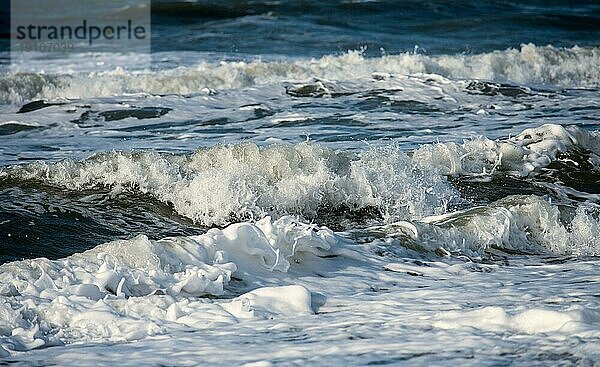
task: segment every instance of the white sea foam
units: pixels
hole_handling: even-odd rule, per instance
[[[437,327],[448,329],[466,327],[472,327],[487,330],[491,330],[500,331],[508,329],[516,330],[527,333],[534,333],[555,332],[568,333],[588,328],[592,329],[600,324],[600,313],[593,310],[584,309],[565,311],[561,312],[543,309],[530,309],[511,316],[502,307],[486,307],[472,311],[454,311],[442,313],[437,316],[438,320],[433,324]]]
[[[286,273],[293,262],[296,272],[302,273],[302,262],[319,255],[333,254],[340,239],[329,230],[301,223],[290,217],[284,217],[274,222],[267,217],[255,224],[245,223],[234,224],[223,230],[212,229],[201,236],[170,238],[152,242],[144,236],[107,243],[88,251],[59,260],[37,259],[13,262],[0,266],[0,345],[8,350],[25,350],[46,346],[75,342],[135,340],[164,332],[165,323],[175,323],[197,328],[204,328],[223,323],[234,323],[241,319],[300,315],[313,313],[311,293],[302,286],[293,285],[262,289],[259,284],[275,276],[274,272]],[[260,287],[231,300],[213,301],[194,297],[208,295],[223,295],[234,274],[249,287]],[[263,280],[258,283],[253,282],[262,276]]]
[[[190,156],[179,156],[151,153],[109,153],[96,156],[82,162],[67,161],[55,164],[35,163],[14,172],[23,179],[39,179],[56,186],[74,190],[98,187],[108,187],[116,193],[126,190],[150,194],[160,200],[171,204],[178,213],[206,225],[223,224],[229,221],[262,216],[266,214],[298,214],[314,218],[320,208],[355,209],[375,207],[391,218],[409,218],[444,213],[451,202],[460,199],[457,191],[438,173],[419,168],[409,157],[396,146],[370,149],[360,154],[336,151],[316,144],[274,145],[262,148],[250,143],[229,146],[218,146],[199,150]]]
[[[494,141],[484,137],[466,141],[462,144],[452,143],[444,143],[425,145],[414,152],[413,159],[425,167],[433,168],[446,175],[489,175],[497,171],[503,171],[513,175],[526,176],[537,172],[559,158],[560,153],[583,151],[591,153],[590,162],[597,167],[600,160],[600,136],[597,131],[590,132],[574,126],[565,126],[546,124],[539,127],[527,129],[512,138],[506,140]]]
[[[511,266],[478,264],[451,259],[433,261],[383,257],[370,253],[369,247],[348,243],[326,229],[317,229],[288,217],[278,221],[264,220],[254,225],[248,223],[232,225],[224,230],[212,230],[201,236],[150,241],[142,237],[105,244],[93,250],[55,261],[39,259],[10,263],[0,267],[0,283],[4,288],[0,304],[0,344],[3,357],[34,359],[49,353],[30,349],[67,344],[51,352],[52,357],[68,365],[80,363],[81,352],[91,357],[84,364],[95,364],[99,355],[110,360],[117,354],[138,350],[129,354],[128,363],[167,361],[182,363],[200,358],[224,365],[227,361],[288,360],[290,351],[273,355],[273,343],[247,343],[265,335],[275,340],[300,340],[316,338],[312,343],[290,343],[294,358],[338,359],[341,353],[356,359],[368,352],[389,353],[397,349],[398,337],[406,338],[406,330],[418,329],[403,348],[418,356],[431,354],[431,338],[435,336],[441,344],[432,356],[438,360],[461,338],[460,348],[482,348],[490,358],[514,348],[511,339],[548,342],[548,338],[561,342],[554,351],[564,353],[564,338],[568,336],[594,343],[600,336],[597,329],[600,319],[589,289],[595,262],[585,261],[562,264],[515,264]],[[208,267],[236,267],[229,284],[248,281],[256,288],[231,299],[199,298],[169,289],[184,268],[194,268],[205,260]],[[133,289],[150,279],[162,281],[163,292],[154,291],[146,295],[132,296]],[[114,269],[125,279],[116,291],[106,284],[102,268]],[[352,246],[356,252],[355,258],[340,256],[326,259],[318,256],[340,254],[342,246]],[[270,270],[278,257],[287,259],[291,267],[286,271]],[[594,347],[570,352],[595,361]],[[237,342],[242,350],[223,351],[223,342]],[[213,249],[221,252],[221,260],[215,262],[211,257]],[[134,340],[139,343],[115,345]],[[347,343],[358,338],[362,343]]]
[[[319,59],[292,61],[199,63],[195,65],[154,72],[126,72],[117,67],[114,72],[79,74],[6,74],[1,77],[0,99],[1,103],[17,103],[34,98],[87,98],[135,93],[168,94],[185,94],[201,92],[204,88],[219,89],[242,88],[260,84],[278,83],[289,80],[305,80],[317,77],[337,81],[357,79],[370,79],[374,75],[379,78],[386,75],[436,74],[447,78],[489,80],[528,85],[545,85],[575,87],[591,87],[600,85],[600,49],[579,47],[565,48],[527,44],[519,48],[473,55],[430,56],[410,53],[384,56],[377,58],[366,58],[358,51],[351,51],[346,54],[325,56]]]

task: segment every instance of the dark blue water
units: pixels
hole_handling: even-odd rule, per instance
[[[307,56],[314,57],[367,47],[367,55],[379,56],[383,50],[387,53],[397,53],[413,50],[417,44],[421,52],[436,54],[477,53],[516,47],[525,43],[540,45],[550,44],[559,47],[599,45],[600,36],[600,3],[592,1],[396,1],[201,1],[192,2],[152,1],[153,47],[155,51],[191,50],[229,54]]]
[[[418,46],[418,51],[431,54],[477,53],[504,49],[526,43],[541,45],[551,44],[558,47],[598,45],[600,37],[600,3],[593,1],[485,1],[230,1],[214,1],[202,0],[190,2],[153,0],[152,5],[152,51],[195,51],[212,52],[225,56],[234,57],[278,55],[312,57],[366,48],[366,55],[379,56],[383,52],[392,54],[414,50]],[[10,0],[2,0],[0,8],[0,50],[9,50]]]

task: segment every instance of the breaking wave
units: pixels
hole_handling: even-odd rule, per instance
[[[509,139],[495,141],[483,137],[461,143],[442,143],[423,146],[406,154],[395,144],[371,148],[359,153],[334,150],[317,144],[273,145],[262,147],[250,143],[202,148],[190,155],[178,155],[148,152],[129,153],[114,152],[97,155],[83,161],[67,161],[56,163],[39,162],[0,170],[0,178],[33,181],[76,192],[85,190],[108,189],[113,193],[129,192],[147,194],[171,206],[178,213],[202,225],[221,225],[271,215],[299,215],[307,219],[317,219],[323,213],[375,210],[379,218],[388,222],[417,219],[433,215],[440,215],[465,206],[467,202],[448,180],[448,176],[465,176],[485,180],[495,176],[535,177],[546,167],[558,161],[573,161],[567,153],[582,152],[582,159],[596,171],[600,165],[600,140],[597,132],[591,132],[572,126],[545,125],[523,132]]]
[[[195,154],[181,156],[148,152],[132,153],[115,152],[98,155],[81,162],[67,161],[54,164],[37,163],[12,170],[4,170],[3,175],[24,180],[33,180],[74,191],[107,187],[116,193],[128,190],[152,195],[161,201],[171,204],[178,213],[204,225],[223,225],[236,221],[262,217],[267,214],[295,214],[314,219],[321,210],[378,208],[382,215],[398,218],[409,218],[444,213],[450,204],[459,199],[459,194],[447,181],[445,177],[418,167],[409,156],[395,146],[374,149],[358,154],[334,150],[312,143],[259,147],[251,143],[199,149]]]
[[[384,243],[397,245],[422,252],[431,252],[441,256],[466,256],[479,259],[498,253],[513,254],[526,254],[562,256],[600,256],[600,206],[591,203],[581,204],[571,207],[552,204],[550,200],[534,195],[516,195],[507,197],[489,205],[476,207],[442,216],[428,217],[418,221],[409,222],[403,221],[370,229],[374,233],[378,233]]]
[[[597,87],[600,83],[600,49],[579,47],[563,48],[525,44],[521,48],[471,55],[456,55],[434,56],[410,53],[372,58],[365,58],[360,51],[352,51],[342,55],[332,55],[310,60],[265,62],[261,61],[208,63],[202,62],[196,65],[152,72],[126,72],[119,68],[110,72],[82,74],[5,74],[0,77],[0,103],[18,103],[35,98],[56,99],[72,99],[111,96],[132,93],[167,94],[186,94],[201,93],[213,89],[243,88],[260,84],[278,83],[289,80],[303,80],[318,78],[340,81],[378,77],[381,73],[399,76],[418,74],[436,74],[450,79],[485,80],[532,86],[577,87]]]

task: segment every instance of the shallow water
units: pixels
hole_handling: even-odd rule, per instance
[[[18,68],[0,73],[0,350],[4,362],[28,365],[106,365],[118,360],[130,365],[413,364],[509,365],[594,365],[600,362],[600,311],[597,270],[600,253],[600,132],[598,128],[600,69],[596,5],[583,2],[567,6],[552,1],[529,5],[425,2],[223,2],[157,2],[153,4],[153,65],[148,69],[135,54],[74,54],[65,59],[32,59],[30,65],[44,70],[22,73]]]

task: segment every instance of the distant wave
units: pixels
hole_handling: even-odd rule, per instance
[[[600,85],[600,48],[537,46],[529,43],[518,48],[471,55],[466,54],[433,56],[409,53],[371,58],[366,58],[358,51],[352,51],[342,55],[332,55],[310,60],[297,60],[207,63],[202,61],[196,65],[152,72],[125,72],[119,69],[110,72],[81,74],[5,74],[0,77],[0,103],[19,103],[33,98],[66,99],[88,98],[119,95],[129,93],[170,94],[184,94],[199,93],[207,89],[220,89],[242,88],[262,84],[277,83],[290,80],[305,80],[313,78],[323,78],[335,81],[370,79],[377,73],[397,75],[436,74],[450,79],[471,80],[484,80],[534,86],[571,87],[596,87]]]

